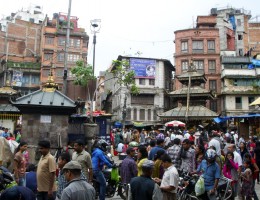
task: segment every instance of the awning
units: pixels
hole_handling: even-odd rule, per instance
[[[254,101],[249,105],[251,106],[255,106],[256,105],[260,106],[260,97]]]
[[[243,118],[241,119],[246,118],[256,118],[260,117],[260,114],[244,114],[246,115],[233,116],[223,117],[219,117],[212,119],[217,123],[219,123],[224,122],[230,119],[237,119],[241,118],[239,119]]]

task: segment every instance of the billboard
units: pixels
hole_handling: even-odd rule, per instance
[[[22,85],[23,72],[14,70],[13,73],[12,82],[12,86],[16,86],[21,87]]]
[[[153,79],[155,78],[156,66],[156,60],[146,59],[130,58],[130,69],[134,71],[135,73],[135,78],[148,78]]]

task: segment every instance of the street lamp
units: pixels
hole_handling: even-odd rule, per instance
[[[95,19],[90,21],[91,24],[90,29],[91,29],[91,33],[93,33],[94,34],[93,39],[93,75],[95,75],[95,53],[96,37],[96,33],[99,33],[101,26],[100,27],[101,19]]]

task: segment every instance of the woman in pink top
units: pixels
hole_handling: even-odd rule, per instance
[[[238,180],[237,173],[236,173],[238,169],[238,163],[235,163],[234,160],[234,156],[233,152],[227,152],[225,159],[225,162],[223,168],[223,175],[228,178],[234,181],[233,182]]]

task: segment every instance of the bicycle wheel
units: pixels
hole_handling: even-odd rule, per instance
[[[128,195],[128,186],[127,185],[123,185],[119,184],[118,187],[118,195],[119,195],[121,199],[126,200]]]

